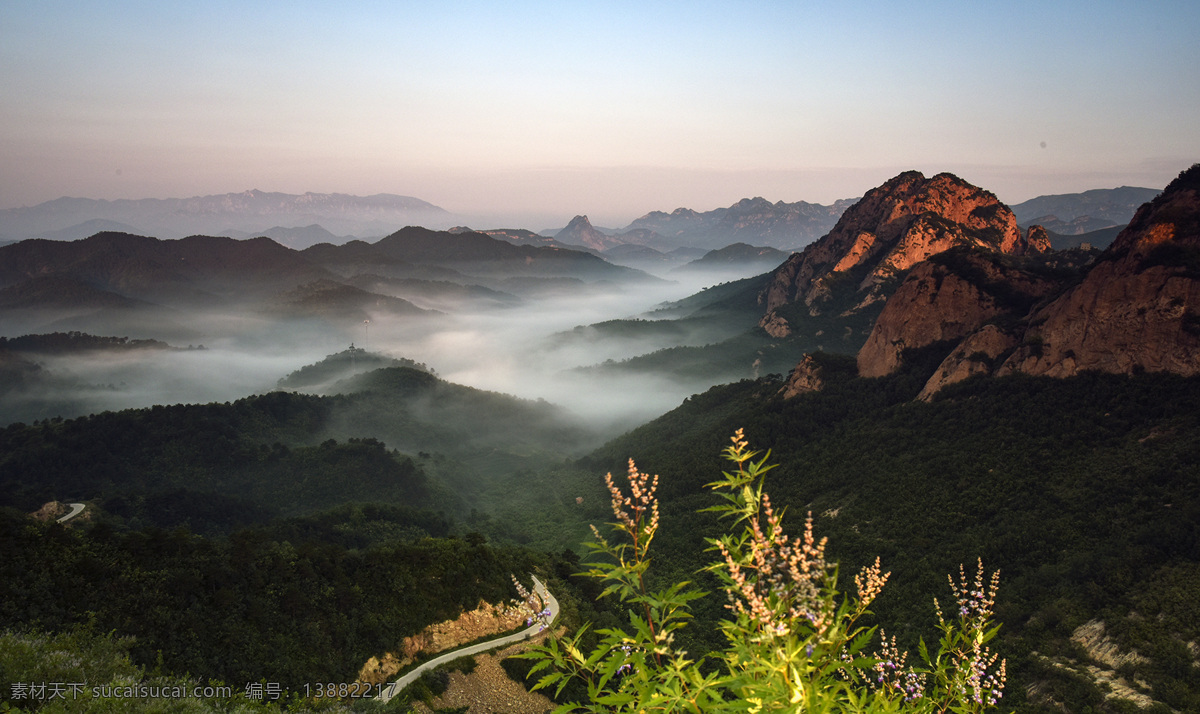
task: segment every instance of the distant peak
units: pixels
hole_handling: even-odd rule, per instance
[[[568,225],[568,227],[574,227],[591,226],[589,219],[586,215],[577,215],[572,219]]]

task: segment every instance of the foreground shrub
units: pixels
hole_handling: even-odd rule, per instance
[[[627,494],[606,475],[615,518],[610,539],[593,528],[596,541],[585,545],[594,557],[586,574],[607,585],[600,597],[615,596],[628,605],[630,628],[598,629],[598,644],[588,652],[581,647],[587,626],[572,636],[552,640],[519,656],[534,661],[529,676],[544,672],[533,689],[555,688],[558,695],[574,680],[587,686],[587,701],[565,704],[556,711],[629,712],[663,711],[978,712],[996,706],[1003,694],[1006,664],[986,646],[1000,628],[990,624],[999,573],[986,578],[981,561],[972,580],[961,567],[957,579],[949,578],[956,606],[948,620],[934,599],[941,637],[936,653],[920,643],[920,664],[915,665],[880,631],[874,652],[868,653],[877,632],[858,623],[889,578],[877,562],[854,577],[855,595],[839,593],[837,565],[825,559],[825,540],[816,540],[810,515],[799,538],[784,533],[782,513],[775,510],[762,486],[770,457],[751,450],[739,430],[722,454],[735,468],[710,485],[723,501],[711,510],[732,521],[733,531],[709,542],[720,558],[707,567],[720,578],[731,616],[720,624],[728,644],[724,650],[696,660],[674,645],[676,633],[688,625],[690,603],[705,595],[684,581],[652,593],[645,586],[651,544],[658,527],[657,478],[641,473],[630,460]]]

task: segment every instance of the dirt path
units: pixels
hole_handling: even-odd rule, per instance
[[[386,703],[423,673],[463,656],[474,655],[508,644],[526,640],[536,636],[547,628],[539,619],[525,630],[514,634],[466,647],[448,651],[412,670],[384,688],[381,694],[375,698]],[[556,598],[536,576],[532,576],[535,590],[541,597],[549,612],[549,617],[545,620],[546,624],[552,623],[557,617],[559,612],[559,605]],[[506,678],[501,668],[500,674]]]

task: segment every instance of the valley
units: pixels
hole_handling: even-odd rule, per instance
[[[1024,712],[1200,710],[1200,381],[1200,165],[1124,215],[1093,193],[1075,209],[1126,227],[1106,246],[1057,248],[1040,224],[1027,225],[994,195],[951,174],[903,173],[837,208],[747,200],[719,215],[654,212],[630,231],[608,236],[580,218],[547,242],[515,232],[404,228],[379,239],[292,248],[265,237],[158,238],[106,231],[73,241],[27,240],[0,246],[0,524],[5,538],[0,625],[14,637],[56,637],[63,650],[116,663],[103,671],[68,670],[62,677],[187,677],[237,683],[265,680],[297,693],[307,681],[353,681],[361,665],[435,623],[514,598],[509,573],[537,573],[562,604],[563,632],[628,625],[626,607],[584,576],[591,528],[612,520],[603,473],[623,473],[631,456],[646,473],[660,474],[652,588],[688,579],[710,593],[721,589],[705,549],[727,529],[711,512],[723,448],[739,428],[777,464],[765,487],[794,530],[807,513],[846,580],[879,556],[892,575],[870,617],[909,650],[934,639],[931,597],[945,597],[945,575],[978,558],[1004,575],[994,614],[1003,627],[992,644],[1009,662],[1005,705]],[[630,245],[667,255],[661,235],[711,237],[734,210],[782,213],[772,226],[827,220],[823,235],[789,251],[739,244],[731,231],[693,262],[663,261]],[[690,604],[695,620],[671,646],[700,656],[728,646],[715,625],[729,613],[719,592]],[[64,525],[36,523],[27,516],[49,501],[86,501],[90,515]],[[288,706],[374,711],[367,702],[303,702]],[[1103,638],[1121,658],[1095,654]],[[603,257],[623,244],[625,263]],[[529,665],[505,659],[510,676]]]

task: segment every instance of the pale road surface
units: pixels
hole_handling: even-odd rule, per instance
[[[537,623],[526,629],[514,634],[444,653],[409,672],[385,687],[376,699],[386,703],[426,671],[461,657],[476,654],[519,641],[528,639],[550,626]],[[559,613],[559,603],[538,578],[533,576],[535,590],[542,598],[550,612],[550,625],[556,619]]]
[[[57,519],[57,523],[63,523],[76,516],[84,510],[86,504],[80,503],[70,503],[71,511],[67,514]]]

